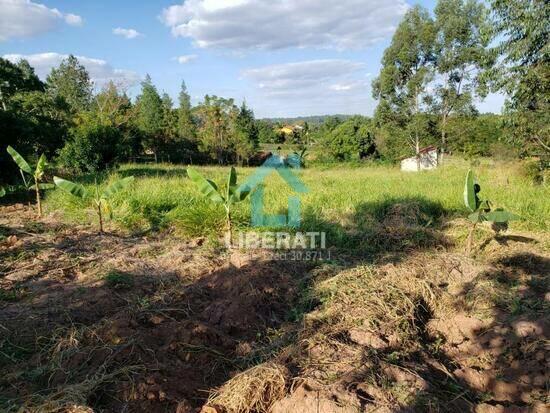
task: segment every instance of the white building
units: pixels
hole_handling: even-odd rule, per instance
[[[407,158],[401,160],[401,171],[411,171],[426,170],[435,169],[438,165],[439,160],[438,151],[435,146],[429,146],[420,149],[419,154],[419,159],[415,156]]]

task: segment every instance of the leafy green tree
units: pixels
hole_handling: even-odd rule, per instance
[[[124,152],[121,148],[121,142],[123,142],[123,135],[121,129],[115,126],[103,123],[93,113],[87,112],[79,115],[76,126],[71,129],[69,140],[60,152],[58,160],[63,167],[75,172],[95,172],[110,167],[116,163]]]
[[[81,111],[88,109],[92,99],[92,84],[88,72],[75,56],[70,55],[60,63],[59,67],[52,69],[46,80],[46,84],[47,92],[55,99],[63,99],[69,107],[72,113],[76,114]]]
[[[390,46],[385,50],[382,61],[382,68],[379,75],[373,82],[373,96],[380,101],[375,116],[378,126],[383,127],[387,124],[406,130],[407,140],[414,149],[418,159],[425,122],[421,116],[422,105],[432,73],[435,62],[435,40],[436,32],[435,25],[427,10],[419,6],[415,6],[406,13],[393,36]]]
[[[196,123],[193,117],[192,110],[191,100],[186,85],[184,81],[182,81],[181,88],[179,95],[179,107],[177,112],[178,118],[178,135],[183,139],[190,141],[195,141],[197,136]]]
[[[530,146],[550,154],[550,27],[550,2],[543,0],[492,0],[491,4],[495,17],[495,29],[501,42],[497,48],[503,58],[504,65],[501,65],[488,76],[490,80],[495,81],[495,87],[508,93],[507,111],[512,129],[511,139],[523,145],[528,152]]]
[[[435,8],[436,50],[436,60],[435,69],[438,81],[435,86],[435,92],[430,98],[434,112],[439,114],[440,118],[441,150],[445,153],[447,146],[447,125],[449,116],[453,113],[476,113],[471,100],[475,94],[478,75],[492,63],[487,49],[490,39],[490,24],[488,20],[488,11],[484,5],[476,0],[439,0]]]
[[[235,157],[235,153],[233,145],[235,132],[235,120],[240,110],[235,106],[233,99],[227,99],[220,97],[206,95],[203,102],[196,108],[196,112],[198,120],[198,127],[199,149],[215,159],[220,164],[231,162]]]
[[[103,87],[101,91],[94,96],[91,106],[91,111],[95,113],[100,123],[117,127],[121,127],[127,125],[130,121],[132,114],[132,105],[130,100],[126,93],[120,91],[114,82],[110,81]]]
[[[43,93],[44,85],[34,73],[34,71],[27,61],[22,60],[15,64],[5,59],[0,58],[0,149],[0,169],[3,173],[0,180],[8,181],[14,170],[14,166],[7,155],[5,148],[9,145],[16,146],[23,156],[33,159],[36,153],[44,153],[50,158],[62,146],[67,135],[67,124],[69,120],[66,106]]]
[[[355,116],[348,119],[339,125],[329,133],[327,137],[321,142],[323,147],[333,159],[340,161],[358,160],[375,154],[375,149],[374,136],[371,130],[371,122],[367,118],[360,116]]]
[[[258,145],[258,130],[253,111],[247,107],[246,102],[243,101],[235,120],[236,125],[236,129],[234,145],[238,163],[241,164],[249,159],[256,152]]]
[[[278,140],[279,136],[276,132],[273,125],[270,121],[261,119],[262,120],[256,120],[256,126],[258,130],[258,141],[261,143],[280,143]]]
[[[42,91],[44,90],[44,85],[35,74],[33,69],[26,60],[21,60],[16,64],[0,57],[0,101],[1,107],[5,112],[8,108],[8,102],[11,96],[19,92]]]
[[[148,74],[141,85],[142,89],[136,103],[137,109],[137,117],[136,122],[139,129],[143,134],[143,144],[145,149],[151,151],[155,157],[155,161],[158,161],[158,154],[162,147],[163,131],[163,120],[164,110],[162,100],[152,82],[151,78]]]
[[[34,69],[29,63],[26,59],[20,59],[16,65],[21,72],[23,81],[23,87],[19,88],[18,91],[45,91],[45,84],[40,80],[36,74]]]
[[[20,92],[12,96],[9,103],[9,108],[16,117],[12,138],[17,139],[17,146],[26,155],[42,152],[51,158],[63,145],[68,135],[68,126],[71,121],[68,111],[68,108],[63,101],[55,101],[48,95],[39,91],[34,91],[30,92]]]
[[[136,116],[136,111],[129,98],[126,93],[122,90],[113,82],[108,82],[96,96],[94,97],[89,115],[96,118],[97,123],[111,128],[115,128],[119,130],[121,134],[121,141],[118,147],[119,153],[117,157],[118,160],[127,160],[139,154],[142,150],[141,133],[136,126],[133,120]]]

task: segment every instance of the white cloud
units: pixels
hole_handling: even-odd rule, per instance
[[[170,27],[173,35],[192,38],[197,46],[204,48],[224,48],[236,50],[253,49],[278,49],[292,47],[308,47],[341,49],[359,49],[364,48],[390,36],[394,31],[397,24],[409,6],[404,0],[343,0],[329,3],[325,0],[185,0],[183,4],[170,6],[162,11],[160,18],[166,26]]]
[[[191,61],[196,59],[198,56],[194,54],[190,54],[192,55],[182,55],[175,58],[180,64],[185,64],[191,62]]]
[[[30,37],[42,34],[55,29],[63,22],[74,26],[78,26],[82,24],[82,17],[71,13],[65,14],[54,8],[51,9],[42,4],[36,3],[29,0],[0,0],[0,42],[12,38],[21,38]]]
[[[370,95],[369,83],[365,78],[365,65],[356,61],[337,59],[323,59],[273,65],[258,68],[248,69],[242,72],[242,78],[252,81],[255,88],[255,96],[250,102],[260,108],[260,112],[270,116],[337,113],[364,113],[372,109],[373,101]]]
[[[113,34],[122,36],[126,38],[127,39],[133,39],[144,35],[134,29],[126,29],[118,27],[112,30]]]
[[[64,15],[64,19],[67,24],[74,26],[80,26],[83,24],[83,20],[80,16],[73,14],[69,14],[71,13]]]
[[[333,89],[334,82],[339,80],[347,81],[347,85],[356,85],[360,82],[349,78],[356,77],[357,73],[365,66],[361,63],[349,60],[327,59],[280,64],[245,70],[242,74],[244,78],[248,78],[255,82],[257,87],[261,89],[267,94],[274,96],[282,96],[308,93],[312,91],[319,91]]]
[[[96,86],[100,87],[113,80],[115,83],[124,87],[129,87],[138,83],[142,78],[135,72],[128,70],[114,68],[104,60],[80,56],[76,56],[80,63],[85,66],[92,80]],[[53,67],[57,67],[68,55],[49,52],[51,53],[43,53],[27,55],[15,54],[7,54],[2,57],[6,59],[15,62],[21,59],[26,59],[35,70],[37,75],[44,80],[50,72]]]

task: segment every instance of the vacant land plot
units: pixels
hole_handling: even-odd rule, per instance
[[[463,253],[469,226],[461,197],[466,163],[454,161],[430,173],[407,174],[390,167],[303,169],[298,174],[310,191],[302,196],[302,230],[325,231],[332,259],[314,262],[277,260],[264,251],[246,252],[225,249],[220,240],[224,227],[224,209],[206,202],[187,178],[184,167],[125,165],[111,176],[80,177],[82,183],[107,182],[116,176],[136,176],[134,186],[116,196],[107,234],[98,236],[94,215],[75,199],[58,190],[47,193],[45,203],[46,216],[37,222],[31,209],[23,204],[0,206],[0,411],[37,412],[141,411],[146,412],[247,412],[480,411],[544,411],[549,404],[548,355],[550,259],[548,229],[550,214],[549,187],[531,185],[515,165],[484,162],[476,168],[484,197],[522,217],[496,236],[488,225],[477,231],[472,257]],[[265,182],[267,212],[285,213],[290,190],[276,173]],[[245,201],[234,212],[238,231],[250,227],[250,204]],[[197,169],[223,186],[227,168],[206,167]],[[241,180],[255,170],[245,168],[238,170]]]

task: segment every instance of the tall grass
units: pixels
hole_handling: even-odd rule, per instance
[[[314,231],[328,231],[338,244],[351,234],[368,230],[369,226],[384,219],[392,205],[399,204],[415,205],[422,225],[432,226],[449,219],[466,215],[462,194],[465,174],[469,166],[465,161],[452,160],[436,170],[417,173],[401,172],[397,167],[377,165],[364,167],[348,166],[315,166],[297,172],[310,191],[301,197],[302,229]],[[118,176],[135,175],[136,181],[132,188],[118,195],[113,201],[115,224],[122,228],[137,232],[169,229],[182,236],[207,236],[221,232],[224,227],[224,212],[221,206],[211,204],[200,195],[185,173],[185,167],[164,164],[150,165],[126,164],[106,179],[104,184]],[[518,163],[498,163],[486,160],[474,168],[482,187],[482,197],[521,216],[523,220],[511,223],[511,229],[523,231],[548,231],[550,212],[550,188],[533,185],[521,174]],[[85,211],[79,201],[58,189],[47,194],[45,204],[47,211],[59,210],[71,222],[89,223],[94,216]],[[287,198],[292,192],[278,174],[274,173],[266,180],[264,204],[268,213],[285,213],[287,209]],[[249,227],[250,217],[250,201],[237,205],[234,214],[236,229]],[[228,167],[198,167],[201,172],[223,187]],[[238,168],[239,182],[254,172],[255,168]]]

